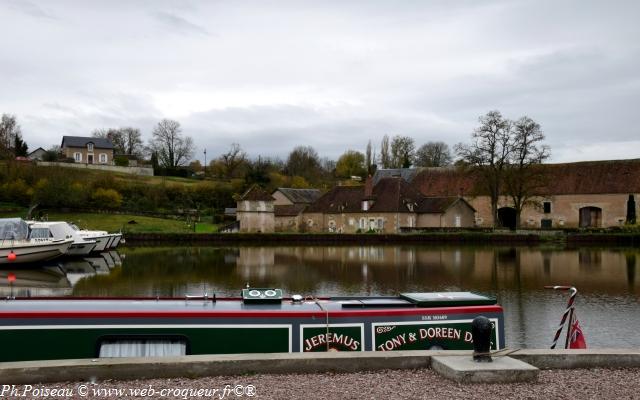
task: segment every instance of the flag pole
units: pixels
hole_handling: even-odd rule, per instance
[[[573,312],[574,308],[575,298],[578,292],[576,288],[572,286],[545,286],[545,289],[562,290],[567,290],[571,292],[565,311],[562,316],[561,321],[555,333],[551,349],[555,349],[556,346],[567,319],[570,314],[573,319]],[[567,342],[564,348],[568,348],[568,342],[571,329],[571,319],[569,323],[570,324],[567,330]]]
[[[574,315],[575,305],[571,307],[571,309],[570,314],[568,319],[569,323],[567,328],[565,344],[565,349],[568,349],[572,333],[574,321]]]

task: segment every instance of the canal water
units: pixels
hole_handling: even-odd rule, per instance
[[[84,259],[64,260],[35,267],[10,266],[0,269],[0,295],[63,296],[182,296],[214,293],[218,296],[238,296],[244,286],[283,288],[285,293],[307,296],[358,295],[394,295],[401,292],[432,291],[474,291],[496,296],[505,310],[507,346],[511,348],[548,348],[567,301],[568,293],[544,289],[544,285],[573,285],[578,288],[577,313],[589,347],[640,348],[640,279],[637,272],[640,267],[640,248],[587,248],[569,249],[528,247],[414,246],[268,246],[204,247],[130,247]],[[6,280],[10,273],[17,278],[11,288]]]

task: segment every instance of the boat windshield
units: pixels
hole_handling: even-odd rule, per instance
[[[0,220],[0,240],[26,240],[28,236],[29,231],[28,224],[23,220],[19,218],[5,218]]]
[[[42,239],[49,238],[53,236],[48,228],[32,228],[32,229],[29,236],[31,239]]]

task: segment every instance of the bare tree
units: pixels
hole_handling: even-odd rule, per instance
[[[482,179],[480,183],[489,194],[490,198],[493,223],[494,228],[498,219],[497,205],[502,189],[502,184],[505,170],[509,161],[513,147],[512,142],[512,122],[503,117],[499,111],[491,111],[479,118],[480,126],[472,133],[472,143],[468,145],[460,143],[455,146],[456,153],[467,165],[477,172]]]
[[[17,122],[17,119],[15,115],[3,114],[0,120],[0,155],[3,157],[8,157],[12,155],[12,147],[15,141],[16,137],[21,135],[21,129]]]
[[[521,212],[524,206],[531,203],[531,199],[548,183],[543,169],[538,166],[550,157],[550,148],[542,143],[545,137],[539,124],[530,118],[525,116],[514,123],[512,146],[509,162],[505,171],[505,191],[512,200],[516,213],[516,227],[520,227]]]
[[[395,135],[391,143],[391,166],[394,168],[409,168],[413,163],[415,155],[415,146],[413,138],[406,136]]]
[[[384,135],[381,143],[380,156],[380,163],[382,164],[382,168],[390,168],[391,166],[391,156],[389,143],[389,139],[388,135]]]
[[[323,173],[322,168],[321,161],[315,149],[310,146],[296,146],[289,155],[285,167],[286,173],[290,176],[300,176],[304,178],[309,182],[316,182]]]
[[[92,132],[93,137],[109,139],[113,143],[116,154],[141,155],[143,150],[143,144],[140,131],[138,128],[128,127],[120,128],[97,129]]]
[[[416,153],[415,162],[416,166],[425,167],[440,167],[450,165],[452,162],[452,156],[448,145],[443,142],[439,141],[437,142],[428,142],[420,147]]]
[[[246,164],[247,156],[238,143],[232,143],[230,150],[226,153],[220,156],[220,161],[224,169],[223,174],[226,178],[230,178],[234,176],[240,166]]]
[[[124,154],[140,156],[143,151],[143,141],[142,141],[140,129],[131,127],[125,127],[119,129],[123,138]]]
[[[173,168],[184,165],[190,160],[194,153],[195,149],[192,138],[188,136],[183,136],[181,133],[180,123],[174,120],[162,119],[154,129],[152,133],[152,138],[150,142],[150,149],[157,154],[159,165],[168,168]]]

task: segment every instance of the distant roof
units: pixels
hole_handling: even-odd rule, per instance
[[[41,147],[38,148],[30,152],[27,156],[33,155],[34,153],[39,152],[46,152],[46,150],[45,150]]]
[[[368,212],[410,212],[409,207],[417,207],[422,200],[423,196],[400,177],[382,178],[373,188],[373,192],[371,197],[374,201]],[[364,186],[339,186],[335,187],[321,197],[313,204],[307,208],[306,212],[334,213],[349,212],[362,212],[362,202],[365,198],[364,193]]]
[[[384,178],[395,177],[401,177],[407,182],[411,182],[416,175],[422,169],[410,168],[397,168],[395,169],[380,169],[376,170],[372,178],[374,186],[375,186],[380,180]]]
[[[462,198],[453,196],[451,197],[431,197],[423,198],[419,206],[417,211],[420,213],[433,213],[440,214],[445,212],[453,205],[458,202],[462,202],[468,206],[471,210],[476,211],[467,201]]]
[[[245,200],[252,201],[274,201],[275,199],[260,187],[258,185],[254,185],[246,191],[240,198],[240,200],[245,201]]]
[[[109,139],[103,138],[89,137],[63,136],[61,147],[86,147],[88,143],[93,143],[95,148],[109,149],[113,149],[114,147],[113,143]]]
[[[539,166],[541,173],[546,175],[546,184],[536,190],[539,195],[597,194],[612,194],[621,193],[625,194],[640,193],[640,159],[624,160],[595,161],[557,164],[544,164]],[[454,196],[463,195],[467,196],[482,195],[481,180],[473,171],[469,173],[457,168],[429,168],[421,171],[412,181],[412,185],[425,196]]]
[[[277,218],[277,216],[296,216],[300,214],[306,208],[306,204],[294,204],[292,205],[274,205],[274,214]]]
[[[319,189],[306,189],[284,188],[279,188],[275,191],[279,191],[293,203],[296,204],[311,204],[315,202],[322,194]]]

